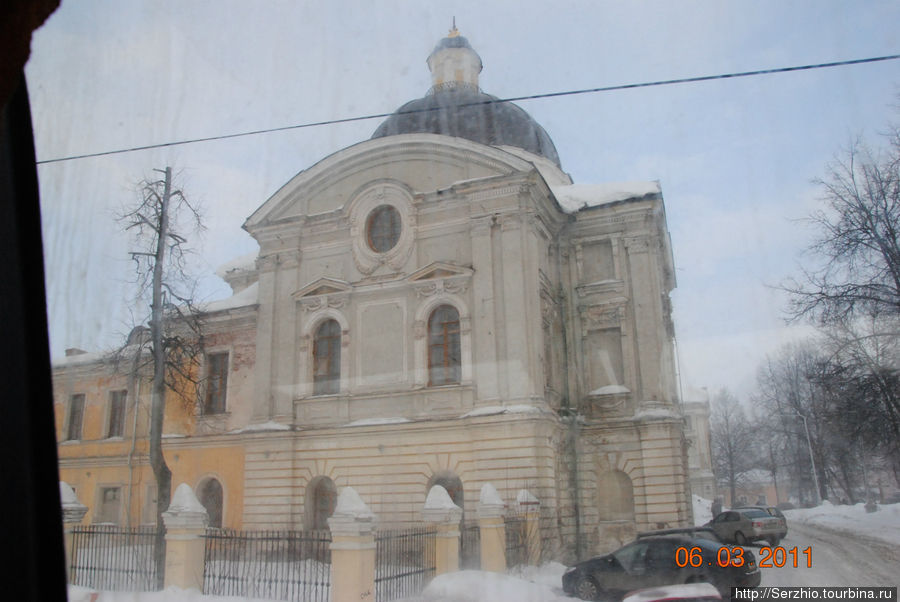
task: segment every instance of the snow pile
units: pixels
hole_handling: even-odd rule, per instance
[[[564,595],[561,590],[561,575],[555,586],[531,582],[517,576],[478,571],[461,571],[442,575],[433,579],[418,599],[424,602],[438,601],[451,602],[513,601],[522,602],[571,602],[571,598]]]
[[[459,509],[459,507],[453,502],[445,488],[439,484],[432,487],[427,496],[425,504],[425,509],[440,510],[446,510]]]
[[[364,518],[368,517],[375,518],[372,512],[356,491],[351,487],[345,487],[341,492],[338,497],[337,503],[334,511],[334,515],[346,515],[353,516],[357,518]]]
[[[480,492],[479,503],[481,505],[498,505],[503,506],[505,505],[496,488],[490,483],[485,483],[482,487]]]
[[[240,602],[268,602],[264,599],[226,596],[207,596],[194,589],[186,590],[175,587],[170,587],[158,592],[98,592],[92,589],[73,585],[68,585],[68,602]]]
[[[199,502],[192,489],[187,483],[181,483],[176,489],[168,509],[169,513],[188,512],[201,512],[206,513],[205,507]]]
[[[661,190],[658,182],[626,182],[608,183],[596,185],[581,184],[561,185],[551,185],[550,189],[564,212],[573,213],[585,208],[634,199],[638,199],[648,195],[660,194]]]
[[[790,528],[792,522],[823,528],[851,536],[856,534],[894,544],[900,541],[900,504],[881,505],[876,513],[867,513],[863,502],[853,505],[834,505],[824,500],[820,506],[813,508],[788,510],[784,512]]]
[[[61,503],[64,505],[69,504],[75,504],[79,503],[75,493],[71,486],[65,482],[61,481],[59,483]]]
[[[713,519],[711,509],[712,501],[701,497],[697,495],[692,495],[694,523],[695,526],[701,526]]]

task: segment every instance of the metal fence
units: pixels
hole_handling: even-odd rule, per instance
[[[418,594],[435,574],[435,553],[436,529],[429,527],[421,527],[377,532],[375,536],[376,549],[375,602],[386,602],[399,598]]]
[[[505,520],[506,556],[506,563],[508,569],[526,563],[527,553],[526,520],[522,517],[507,517]]]
[[[471,523],[464,523],[460,525],[460,542],[459,551],[460,555],[459,562],[460,569],[471,569],[478,570],[481,568],[480,563],[480,529],[477,522]]]
[[[241,531],[225,529],[209,529],[206,534],[203,593],[209,595],[249,597],[291,601],[327,602],[330,598],[331,574],[330,531]]]
[[[73,528],[72,549],[69,568],[69,580],[71,584],[99,590],[116,591],[155,591],[161,589],[159,577],[162,573],[156,562],[156,527],[142,527],[126,528],[113,525],[88,525]]]

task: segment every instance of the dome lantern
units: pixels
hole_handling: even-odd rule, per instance
[[[440,40],[427,59],[426,63],[432,75],[432,92],[439,90],[461,87],[467,87],[477,91],[479,87],[478,78],[483,67],[481,59],[469,44],[467,39],[460,35],[456,27],[454,17],[454,24],[447,37]]]

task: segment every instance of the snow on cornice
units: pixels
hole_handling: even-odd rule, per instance
[[[259,251],[257,250],[235,258],[219,266],[215,271],[216,275],[227,280],[227,275],[232,272],[237,271],[251,271],[256,269],[256,259]]]
[[[492,415],[503,414],[536,414],[545,413],[545,410],[537,406],[522,404],[515,404],[507,406],[488,406],[477,408],[460,416],[462,418],[466,418]]]
[[[268,421],[261,423],[251,424],[241,428],[229,431],[229,434],[236,434],[248,432],[259,432],[282,431],[287,431],[292,430],[292,426],[272,421]]]
[[[550,185],[550,189],[564,212],[569,213],[575,213],[583,209],[661,194],[660,182],[633,181],[631,182],[618,182],[599,184]]]

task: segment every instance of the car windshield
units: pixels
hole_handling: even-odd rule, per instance
[[[25,76],[36,160],[43,255],[27,254],[23,280],[45,280],[56,453],[73,587],[160,590],[177,574],[180,588],[214,596],[336,598],[345,564],[373,568],[354,596],[384,602],[396,591],[414,598],[458,567],[482,576],[532,563],[550,572],[623,549],[645,532],[709,525],[717,533],[675,533],[683,547],[746,548],[760,558],[762,586],[896,582],[900,516],[900,341],[900,2],[579,0],[295,1],[40,0],[58,7],[32,35]],[[629,567],[643,548],[637,544],[616,554]],[[787,506],[786,519],[771,521],[761,507]],[[190,543],[167,526],[207,537]]]

